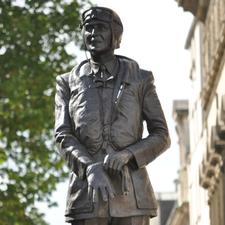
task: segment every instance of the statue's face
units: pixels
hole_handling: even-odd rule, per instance
[[[84,34],[83,39],[84,37],[84,42],[88,51],[89,51],[93,54],[100,54],[109,51],[111,46],[111,30],[109,24],[107,23],[97,21],[93,21],[84,25]]]

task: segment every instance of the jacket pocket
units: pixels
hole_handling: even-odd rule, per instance
[[[132,171],[132,178],[134,189],[137,205],[138,208],[143,209],[149,209],[154,210],[152,209],[157,209],[157,203],[152,186],[147,173],[146,168],[142,168],[137,170]]]
[[[89,199],[88,194],[88,188],[87,181],[79,178],[73,173],[71,173],[71,176],[68,190],[67,197],[66,216],[69,216],[71,214],[88,213],[93,212],[93,203],[91,199]]]

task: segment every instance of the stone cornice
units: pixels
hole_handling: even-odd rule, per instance
[[[204,22],[205,20],[208,8],[208,7],[210,0],[175,0],[177,1],[179,6],[180,6],[185,10],[183,11],[188,11],[192,13],[197,19]]]

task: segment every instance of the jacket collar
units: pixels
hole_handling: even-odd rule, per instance
[[[112,75],[116,76],[117,74],[123,77],[121,81],[127,84],[130,84],[133,76],[130,74],[135,73],[139,73],[139,69],[140,70],[138,65],[135,61],[123,56],[118,56],[116,55],[115,59],[118,64],[117,71],[113,71],[114,65],[115,64],[110,64],[106,67],[110,74],[111,73],[115,73]],[[92,68],[89,60],[86,60],[80,63],[80,65],[73,71],[80,77],[93,75],[93,70]]]
[[[78,67],[76,72],[78,73],[79,77],[85,76],[89,76],[97,73],[98,72],[101,65],[94,62],[90,60],[86,60],[82,62],[79,67]],[[116,76],[118,71],[119,65],[118,59],[115,57],[114,59],[105,63],[104,65],[108,73],[114,77]]]
[[[131,84],[131,83],[135,76],[132,74],[136,74],[139,75],[140,71],[139,65],[133,60],[129,58],[122,56],[117,56],[119,60],[120,68],[119,72],[122,77],[122,82],[124,82],[126,84]]]

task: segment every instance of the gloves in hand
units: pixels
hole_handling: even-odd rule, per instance
[[[89,198],[92,198],[93,202],[97,202],[98,200],[98,192],[100,192],[102,197],[103,201],[108,201],[109,197],[112,198],[115,196],[115,192],[113,187],[106,173],[103,168],[103,166],[101,162],[97,163],[95,163],[88,166],[86,170],[86,174],[88,183],[88,194]]]

